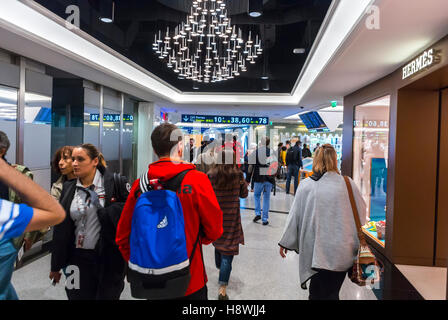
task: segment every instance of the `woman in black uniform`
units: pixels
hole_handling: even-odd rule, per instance
[[[60,201],[67,214],[64,222],[54,228],[50,278],[56,283],[61,279],[61,268],[68,279],[66,287],[67,296],[69,300],[118,300],[124,287],[125,263],[115,243],[115,235],[118,222],[125,202],[128,195],[128,186],[125,178],[118,178],[106,169],[106,162],[95,146],[87,143],[73,149],[72,155],[74,172],[78,179],[64,183]],[[79,281],[75,278],[79,275]]]

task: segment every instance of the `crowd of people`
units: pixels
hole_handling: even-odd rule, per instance
[[[106,160],[96,147],[90,144],[62,147],[55,154],[51,165],[59,177],[52,186],[50,195],[23,173],[5,161],[10,144],[7,136],[0,130],[0,299],[18,299],[11,282],[18,248],[13,241],[27,232],[43,232],[53,225],[50,278],[55,284],[61,281],[62,274],[69,278],[74,266],[79,272],[79,286],[65,288],[68,300],[118,300],[124,288],[126,276],[130,283],[132,296],[143,299],[208,300],[207,277],[201,246],[212,244],[215,249],[215,262],[219,272],[218,300],[229,300],[227,289],[234,259],[245,242],[241,220],[239,199],[248,197],[249,190],[254,191],[255,207],[254,223],[260,221],[265,226],[269,224],[269,210],[271,191],[276,189],[276,178],[287,168],[286,193],[290,193],[290,178],[294,177],[294,200],[280,244],[280,256],[285,257],[287,252],[293,250],[301,254],[299,270],[303,288],[311,278],[310,299],[338,299],[342,281],[353,263],[357,248],[356,227],[350,220],[351,210],[344,186],[344,180],[337,168],[336,152],[331,145],[317,146],[314,150],[313,176],[299,184],[299,170],[303,167],[302,158],[312,156],[310,149],[299,141],[292,146],[290,141],[279,145],[277,150],[270,150],[270,139],[264,136],[258,146],[252,146],[245,156],[236,138],[222,143],[215,141],[204,142],[201,148],[194,148],[194,140],[184,147],[181,131],[174,124],[164,123],[154,129],[151,137],[152,147],[158,158],[139,179],[130,184],[125,177],[108,170]],[[365,204],[355,184],[351,180],[360,212],[365,213]],[[328,237],[330,227],[345,231],[338,233],[341,241]],[[20,196],[20,204],[10,201],[11,189]],[[173,136],[180,138],[172,142]]]

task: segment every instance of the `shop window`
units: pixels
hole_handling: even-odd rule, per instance
[[[8,152],[6,158],[9,162],[14,163],[16,162],[16,132],[17,114],[18,92],[16,89],[0,86],[0,130],[7,134],[10,141],[10,147]]]
[[[27,92],[25,96],[24,123],[24,164],[33,172],[34,180],[46,190],[50,190],[51,178],[50,160],[51,158],[51,142],[52,116],[51,105],[52,101],[51,97]]]
[[[363,227],[368,234],[381,245],[385,247],[385,225],[386,221],[387,177],[388,156],[389,136],[390,95],[362,105],[355,106],[354,123],[353,162],[353,178],[355,182],[360,189],[367,206],[367,210],[366,214],[369,222]]]

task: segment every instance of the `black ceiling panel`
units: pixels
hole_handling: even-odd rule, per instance
[[[226,0],[232,23],[246,32],[250,30],[261,36],[264,51],[255,65],[249,64],[248,71],[233,79],[217,83],[200,84],[200,92],[230,92],[234,93],[249,92],[253,93],[262,92],[262,77],[264,67],[270,76],[270,93],[290,93],[301,71],[320,28],[330,6],[332,0],[264,0],[263,16],[254,19],[247,14],[248,0]],[[112,0],[35,0],[40,4],[61,17],[67,18],[66,9],[68,5],[78,5],[81,13],[81,29],[113,49],[180,90],[192,92],[193,80],[179,80],[176,74],[153,53],[152,46],[155,33],[168,27],[173,28],[186,19],[186,10],[190,7],[192,0],[115,0],[115,21],[111,24],[105,24],[99,20],[99,5]],[[306,48],[305,54],[296,55],[292,52],[294,48]]]

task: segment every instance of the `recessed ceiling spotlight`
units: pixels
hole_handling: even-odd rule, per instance
[[[268,80],[269,78],[269,77],[265,75],[260,78],[263,80]]]
[[[252,17],[256,18],[261,16],[263,12],[263,0],[249,0],[249,3],[248,14]]]
[[[304,54],[306,51],[306,49],[302,48],[295,48],[293,51],[294,54]]]

